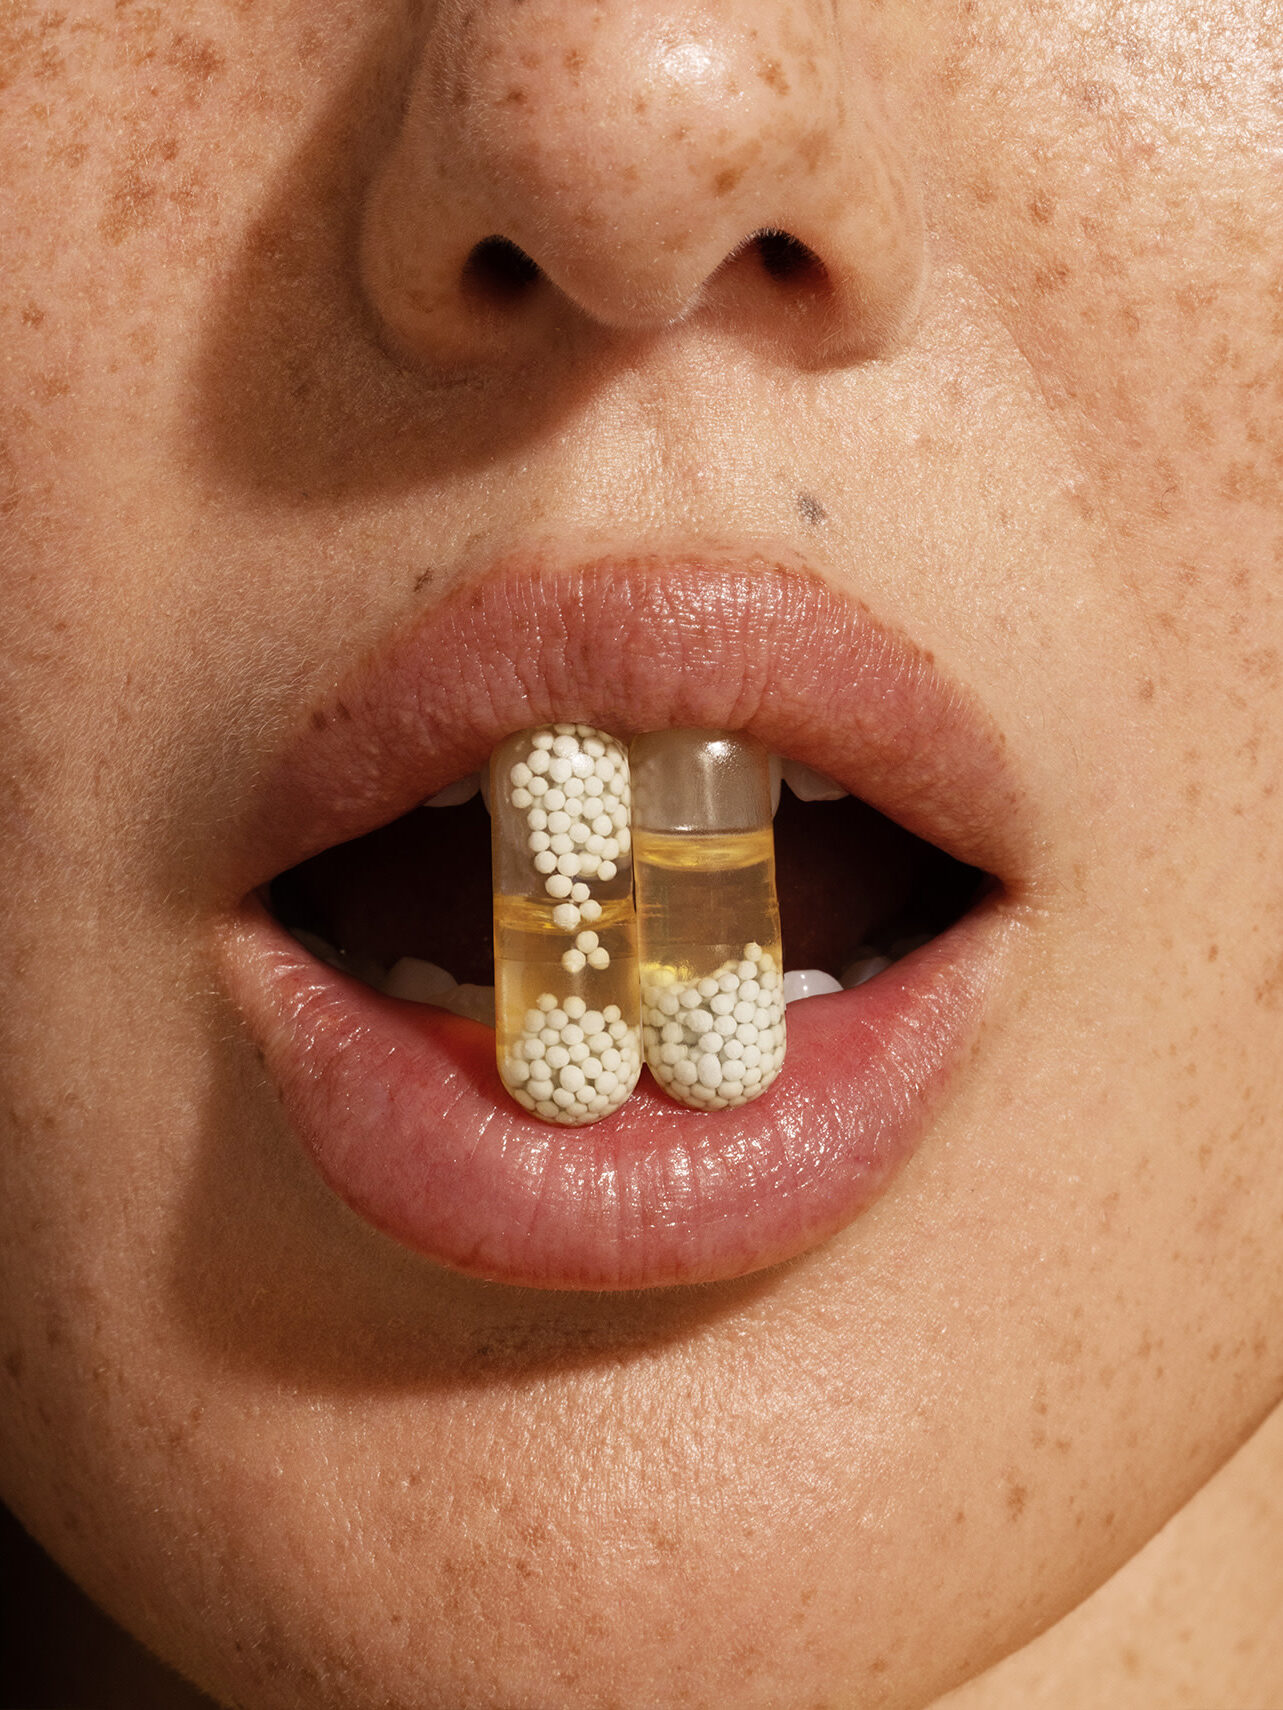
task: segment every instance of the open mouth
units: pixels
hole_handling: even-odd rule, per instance
[[[493,1027],[494,989],[490,817],[479,773],[473,773],[388,825],[319,853],[276,877],[266,890],[267,909],[312,955],[393,998],[430,1004]],[[790,1003],[863,984],[953,926],[991,884],[988,875],[915,836],[802,763],[784,760],[774,828],[777,883],[785,958],[785,997]]]
[[[325,1180],[364,1220],[432,1260],[481,1277],[546,1288],[634,1288],[730,1278],[797,1255],[841,1227],[884,1190],[961,1078],[977,1071],[974,1046],[1020,926],[1038,839],[1000,739],[971,700],[920,652],[811,578],[772,567],[665,561],[560,568],[511,563],[448,598],[356,671],[311,717],[264,786],[238,852],[245,897],[223,938],[223,971],[297,1134]],[[787,1057],[767,1091],[739,1108],[685,1109],[644,1075],[625,1104],[585,1127],[557,1127],[522,1108],[504,1091],[495,1062],[490,827],[485,803],[467,780],[510,734],[558,720],[580,720],[621,739],[680,727],[743,732],[784,760],[775,841],[789,1013]]]

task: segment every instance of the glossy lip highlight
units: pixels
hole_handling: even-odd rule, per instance
[[[1035,849],[1027,810],[984,716],[922,654],[810,577],[776,567],[633,561],[562,570],[527,561],[509,564],[447,597],[359,670],[313,719],[267,786],[241,848],[255,886],[315,851],[385,823],[482,761],[511,730],[555,719],[580,719],[623,735],[682,723],[748,729],[774,749],[814,765],[914,832],[1004,880],[1006,887],[944,934],[864,987],[791,1007],[787,1063],[771,1091],[747,1107],[702,1115],[679,1108],[645,1083],[620,1113],[585,1130],[555,1129],[529,1118],[502,1094],[489,1030],[433,1009],[389,999],[314,961],[250,899],[224,937],[224,971],[296,1128],[328,1184],[366,1220],[432,1259],[478,1276],[547,1288],[631,1288],[732,1277],[796,1255],[843,1225],[877,1195],[917,1143],[972,1044],[1019,917],[1019,895]]]

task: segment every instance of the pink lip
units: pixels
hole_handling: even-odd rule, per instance
[[[251,899],[225,935],[225,973],[295,1126],[325,1180],[361,1217],[427,1257],[474,1275],[533,1286],[606,1289],[704,1281],[739,1275],[798,1254],[846,1223],[876,1197],[915,1146],[964,1068],[1015,924],[1016,897],[1034,850],[1027,809],[992,730],[970,700],[919,652],[810,578],[771,566],[614,562],[566,571],[514,562],[447,598],[354,675],[312,720],[267,785],[237,856],[252,887],[309,854],[386,822],[482,762],[502,735],[553,718],[583,719],[621,734],[682,724],[750,729],[770,746],[826,771],[901,824],[1005,880],[1007,889],[866,987],[790,1007],[788,1061],[770,1093],[743,1109],[701,1115],[676,1107],[645,1080],[620,1114],[581,1130],[556,1129],[527,1117],[502,1094],[489,1030],[432,1009],[387,998],[315,962]]]

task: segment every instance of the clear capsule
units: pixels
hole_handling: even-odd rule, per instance
[[[609,735],[584,724],[559,723],[518,732],[496,748],[491,759],[490,787],[493,869],[497,1064],[506,1089],[522,1107],[549,1122],[581,1126],[614,1112],[629,1098],[640,1072],[639,989],[632,884],[630,769],[626,748]]]
[[[718,1109],[745,1104],[766,1090],[780,1070],[786,1048],[783,967],[774,865],[769,751],[745,734],[685,729],[648,733],[632,743],[634,857],[643,1048],[648,1068],[670,1096],[695,1109]]]

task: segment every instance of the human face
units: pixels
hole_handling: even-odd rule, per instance
[[[1264,0],[1211,7],[706,0],[706,4],[322,0],[74,0],[59,12],[11,5],[0,38],[4,620],[4,1495],[107,1608],[216,1696],[255,1706],[919,1705],[1029,1638],[1112,1572],[1220,1465],[1280,1394],[1283,1291],[1277,1262],[1281,820],[1279,14]],[[809,1162],[742,1244],[700,1243],[678,1201],[673,1159],[686,1147],[715,1213],[743,1181],[707,1119],[639,1114],[552,1156],[570,1174],[559,1227],[598,1222],[571,1257],[514,1239],[546,1201],[516,1178],[549,1139],[472,1098],[466,1135],[406,1104],[405,1060],[435,1097],[482,1059],[477,1032],[375,999],[287,946],[254,897],[279,870],[407,811],[520,725],[562,715],[644,729],[682,721],[748,725],[998,881],[972,916],[866,989],[795,1012],[801,1064],[772,1107]],[[593,1209],[576,1155],[620,1167],[634,1120],[661,1152],[654,1179]],[[506,1123],[479,1193],[441,1157]],[[452,1216],[397,1221],[424,1168]],[[355,1177],[386,1131],[401,1149],[375,1187]],[[354,1041],[364,1067],[349,1085],[320,1036]],[[850,1078],[857,1035],[878,1062]]]

